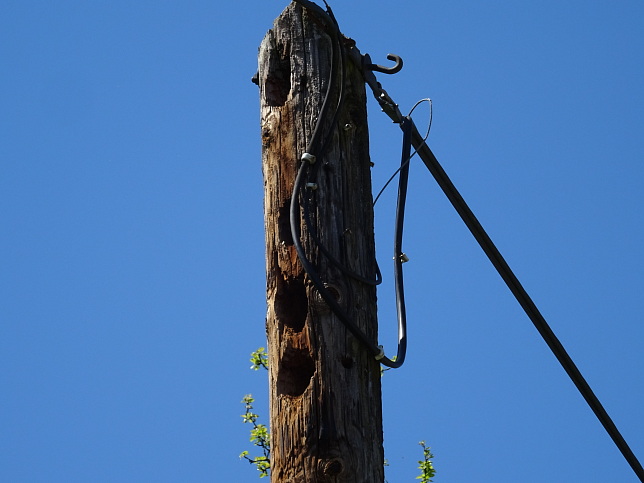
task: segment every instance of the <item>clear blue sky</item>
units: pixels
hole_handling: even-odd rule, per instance
[[[253,392],[263,415],[267,414],[265,374],[249,372],[248,353],[265,343],[264,253],[258,91],[250,80],[255,71],[258,45],[287,1],[70,1],[4,0],[0,9],[0,478],[1,482],[253,482],[257,472],[237,456],[251,445],[241,419],[243,394]],[[358,1],[332,3],[343,32],[381,64],[389,51],[405,58],[403,72],[380,80],[405,112],[420,98],[431,97],[435,106],[430,145],[555,330],[640,459],[644,459],[644,225],[644,4],[640,1]],[[387,476],[390,483],[414,482],[421,438],[433,447],[438,483],[633,482],[637,480],[421,164],[413,162],[404,247],[412,262],[405,264],[410,338],[408,358],[402,369],[386,373],[383,383]],[[398,163],[400,131],[370,102],[374,186],[381,186]],[[391,213],[396,193],[391,189],[377,205],[378,253],[385,277],[391,281]],[[395,350],[395,316],[390,282],[379,291],[381,340],[390,353]],[[423,126],[427,112],[419,108],[415,121]]]

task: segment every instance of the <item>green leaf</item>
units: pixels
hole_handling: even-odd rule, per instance
[[[421,480],[421,483],[429,483],[433,481],[432,479],[435,475],[436,472],[433,465],[432,459],[434,456],[431,452],[430,448],[426,446],[425,441],[418,442],[423,449],[423,460],[418,461],[419,465],[418,467],[421,471],[421,475],[415,478]]]
[[[261,347],[255,351],[251,353],[250,361],[251,363],[250,369],[257,371],[261,368],[268,369],[268,357],[266,353],[265,348]]]

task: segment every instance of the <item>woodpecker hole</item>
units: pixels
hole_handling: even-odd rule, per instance
[[[278,276],[277,287],[274,306],[277,319],[282,324],[296,332],[300,332],[304,327],[308,311],[308,300],[305,287],[303,280],[303,276],[291,277],[284,279]]]
[[[270,57],[269,62],[268,74],[265,81],[265,98],[267,105],[275,107],[283,106],[287,101],[291,88],[291,69],[290,54],[285,46],[277,44],[277,47]]]
[[[294,348],[287,348],[283,355],[279,367],[277,379],[277,394],[293,397],[301,396],[308,387],[315,372],[315,365],[311,356],[307,350]]]
[[[291,229],[290,218],[290,199],[287,199],[284,204],[279,208],[278,213],[277,221],[278,229],[278,234],[280,242],[287,246],[293,246],[293,241]]]
[[[342,474],[344,470],[344,465],[341,459],[335,458],[325,463],[323,469],[323,473],[325,477],[336,477]]]
[[[342,366],[346,369],[350,369],[354,366],[354,361],[352,357],[347,355],[343,356],[342,355],[341,362]]]

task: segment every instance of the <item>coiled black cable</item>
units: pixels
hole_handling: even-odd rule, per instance
[[[296,177],[290,209],[290,216],[291,232],[295,247],[300,261],[307,275],[322,298],[332,310],[334,314],[361,343],[375,356],[379,355],[382,351],[355,323],[340,306],[334,296],[328,289],[318,274],[316,269],[309,260],[300,241],[300,225],[299,214],[300,210],[299,199],[300,190],[302,190],[304,177],[309,167],[304,160],[301,164]],[[386,365],[389,360],[385,357],[381,362]]]
[[[332,51],[332,67],[330,79],[334,78],[335,68],[335,58],[340,57],[339,67],[339,92],[337,104],[330,125],[332,130],[325,137],[318,151],[313,151],[315,139],[319,134],[327,113],[323,107],[317,122],[312,139],[307,149],[308,153],[318,152],[320,156],[325,153],[332,136],[333,127],[337,125],[337,120],[344,101],[345,89],[346,59],[344,51],[339,44],[336,21],[329,6],[327,4],[328,12],[336,27],[332,32],[332,40],[333,44]],[[315,195],[313,187],[305,198],[303,205],[304,219],[309,235],[323,253],[332,264],[346,275],[367,285],[379,285],[382,281],[382,276],[376,260],[375,266],[375,279],[363,276],[353,271],[345,264],[338,260],[326,247],[319,238],[310,216],[310,206]],[[309,171],[308,178],[316,188],[318,184],[314,183],[320,163],[314,163]],[[331,92],[328,88],[325,98],[325,104]],[[328,87],[332,87],[330,82]]]
[[[406,350],[406,331],[404,322],[402,330],[399,326],[399,340],[397,356],[393,359],[386,357],[382,348],[372,341],[356,324],[340,306],[319,275],[307,256],[300,240],[300,199],[306,178],[314,178],[318,164],[315,160],[324,154],[332,136],[343,99],[344,91],[345,54],[340,42],[338,25],[328,7],[328,28],[332,41],[332,54],[330,76],[322,107],[310,140],[301,161],[295,181],[291,198],[290,213],[291,234],[296,251],[304,270],[322,298],[338,318],[357,339],[371,352],[374,357],[387,367],[400,367],[404,361]],[[304,207],[304,220],[314,241],[325,255],[347,275],[373,285],[380,282],[381,276],[376,262],[376,281],[371,280],[354,273],[334,258],[319,240],[310,220],[308,202],[305,198]],[[340,93],[329,131],[322,141],[321,134],[329,114],[331,94],[338,85],[338,77],[340,77]],[[404,297],[401,304],[398,294],[403,290],[402,283],[397,281],[397,306],[402,308],[404,315]],[[297,1],[307,7],[310,2]],[[398,270],[399,277],[402,281],[402,271]],[[404,200],[401,207],[404,211]]]

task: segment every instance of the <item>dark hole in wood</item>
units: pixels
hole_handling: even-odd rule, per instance
[[[296,397],[302,395],[308,386],[315,371],[315,365],[313,360],[308,351],[302,349],[291,348],[286,349],[279,366],[279,370],[277,380],[277,388],[278,394]]]
[[[290,216],[290,199],[287,199],[284,203],[279,209],[278,214],[278,232],[279,240],[287,246],[293,246],[293,240],[291,231]]]
[[[317,289],[313,288],[311,292],[311,305],[314,312],[320,314],[327,313],[331,310],[323,296]],[[344,298],[341,289],[334,284],[329,283],[325,283],[324,287],[326,291],[336,302],[342,306],[344,305]]]
[[[305,323],[308,311],[308,300],[302,275],[298,277],[290,277],[285,280],[278,276],[278,285],[275,297],[275,313],[278,321],[296,332],[300,332],[303,328]]]
[[[346,355],[341,358],[341,363],[343,367],[347,369],[351,369],[353,367],[354,361],[352,357],[350,356],[346,356]]]
[[[286,102],[291,89],[291,68],[290,53],[283,46],[280,50],[279,55],[271,55],[269,62],[269,66],[265,84],[265,96],[266,104],[274,107],[283,106]]]
[[[340,290],[336,286],[332,284],[327,283],[326,282],[325,287],[327,290],[333,297],[336,301],[336,302],[341,303],[343,300]]]
[[[342,473],[344,469],[344,465],[340,459],[335,459],[326,463],[324,467],[324,475],[332,477],[338,476]]]

